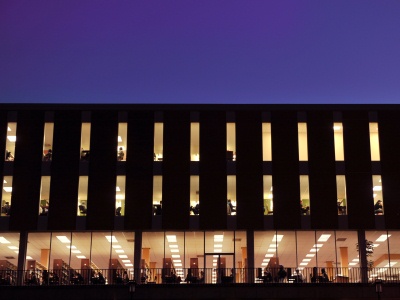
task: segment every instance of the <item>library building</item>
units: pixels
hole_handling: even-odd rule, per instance
[[[56,297],[60,299],[284,299],[363,299],[369,298],[399,299],[400,289],[400,105],[237,105],[57,104],[1,104],[0,109],[0,148],[5,152],[0,164],[2,175],[0,230],[0,294],[7,299]]]

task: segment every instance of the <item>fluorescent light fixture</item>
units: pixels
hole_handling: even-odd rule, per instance
[[[347,265],[352,266],[359,264],[355,262],[352,262]]]
[[[7,128],[8,131],[12,131],[10,127]]]
[[[316,255],[314,254],[307,254],[306,257],[314,257]]]
[[[314,244],[313,248],[314,246],[314,248],[318,248],[323,246],[323,244]]]
[[[267,266],[269,264],[267,263],[261,263],[261,266]]]
[[[121,191],[119,186],[116,186],[116,191],[119,192]]]
[[[223,235],[214,235],[214,242],[222,242],[224,237]]]
[[[263,259],[264,260],[262,261],[267,263],[271,260],[269,259]]]
[[[374,199],[377,195],[375,192],[373,195],[373,197]]]
[[[26,256],[26,259],[32,260],[33,258],[30,256]]]
[[[171,253],[179,253],[179,249],[170,249]]]
[[[115,236],[105,236],[105,237],[108,241],[108,242],[112,243],[110,242],[114,243],[118,243],[118,242]]]
[[[215,243],[214,248],[222,248],[223,247],[222,244],[216,244]]]
[[[276,248],[272,249],[268,249],[267,252],[276,252]]]
[[[276,248],[279,246],[276,244],[270,244],[269,247],[272,248]]]
[[[283,239],[284,235],[274,235],[272,242],[273,240],[274,242],[277,241],[279,242]]]
[[[117,194],[116,196],[116,200],[124,200],[125,198],[124,194]]]
[[[177,242],[176,237],[176,235],[166,235],[167,240],[169,243],[176,242]]]
[[[373,189],[373,191],[382,191],[382,186],[374,186]]]
[[[14,246],[8,246],[9,249],[14,250],[18,250],[18,247]]]
[[[69,245],[65,246],[69,249],[76,249],[76,246],[72,245],[72,246]]]
[[[178,245],[174,244],[170,244],[169,247],[172,248],[178,248]]]
[[[118,142],[122,142],[122,137],[120,136],[118,136]]]
[[[179,263],[183,262],[179,259],[176,259],[172,261],[175,263]]]
[[[313,248],[309,251],[312,252],[317,252],[320,250],[317,248]]]
[[[381,244],[373,244],[372,247],[376,248],[377,247]]]
[[[172,256],[172,258],[180,258],[180,255],[178,254],[174,254],[170,256]]]
[[[128,260],[122,260],[123,263],[130,263],[130,262],[129,258]]]
[[[19,252],[19,250],[15,250],[17,251],[13,251],[18,254]]]
[[[124,259],[129,257],[127,256],[129,255],[119,255],[119,258],[122,258],[120,259],[124,258]]]
[[[307,266],[309,264],[307,263],[302,263],[304,262],[300,263],[299,265],[303,266]]]
[[[215,260],[214,258],[213,262],[217,262],[216,258]]]
[[[328,241],[328,240],[331,236],[331,234],[323,234],[319,237],[318,242],[324,242]]]
[[[214,268],[216,265],[217,267],[217,263],[213,263]]]
[[[181,267],[183,265],[180,263],[178,263],[173,265],[176,267]]]
[[[310,262],[312,260],[310,259],[303,259],[303,262]]]
[[[265,257],[273,257],[275,255],[273,254],[267,254],[269,253],[265,254]]]
[[[395,265],[396,264],[398,263],[396,262],[390,262],[390,263],[384,266],[385,267],[391,267]]]
[[[382,235],[375,241],[378,242],[383,242],[387,240],[387,238],[388,238],[392,235],[388,234],[389,235],[385,234],[383,235]]]
[[[359,262],[359,259],[357,258],[352,260],[354,262]]]
[[[133,267],[133,264],[132,263],[128,263],[124,265],[127,267]]]
[[[62,243],[70,243],[70,240],[65,236],[56,236],[60,241]]]
[[[7,136],[7,139],[11,142],[16,142],[16,136]]]
[[[9,193],[12,192],[12,187],[3,187],[4,191]]]
[[[79,259],[84,259],[87,257],[83,255],[77,255],[79,256],[75,256]]]
[[[217,253],[222,252],[222,249],[214,249],[214,252]]]
[[[213,257],[217,257],[218,259],[219,255],[213,255]]]
[[[114,251],[117,253],[124,253],[124,250],[122,249],[118,249]]]
[[[71,250],[71,253],[78,254],[82,252],[79,250]]]
[[[336,125],[332,127],[334,128],[333,129],[336,131],[337,131],[341,130],[341,126]]]
[[[120,245],[112,245],[112,248],[117,249],[119,249],[123,247]]]

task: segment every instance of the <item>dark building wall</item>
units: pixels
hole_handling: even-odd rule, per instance
[[[301,227],[300,210],[300,195],[299,172],[298,135],[297,111],[273,111],[271,116],[272,154],[272,169],[274,212],[274,227],[277,229],[297,229]]]
[[[200,228],[205,230],[210,229],[224,229],[227,225],[227,189],[226,133],[226,115],[225,111],[201,111],[200,114],[200,189]]]
[[[4,154],[3,158],[0,159],[0,170],[1,174],[4,174],[3,167],[4,169],[5,155],[6,146],[7,130],[7,111],[3,110],[0,110],[0,149],[4,149],[3,156]]]
[[[237,152],[236,169],[237,207],[237,225],[238,229],[263,229],[263,185],[262,162],[262,132],[261,111],[236,111],[236,148]]]
[[[384,215],[386,223],[386,227],[392,229],[400,229],[400,224],[399,220],[400,216],[400,170],[400,124],[398,111],[379,111],[379,131],[380,151],[382,178],[382,186],[384,211]]]
[[[184,229],[189,228],[190,172],[190,112],[186,111],[168,111],[164,113],[164,124],[163,169],[162,206],[163,210],[162,215],[162,225],[164,229]]]
[[[73,230],[76,226],[77,207],[78,199],[79,173],[80,153],[81,129],[81,111],[67,110],[63,111],[59,110],[54,112],[53,152],[51,166],[50,195],[50,200],[48,218],[48,230]]]
[[[307,127],[308,149],[309,181],[311,214],[311,222],[312,228],[318,228],[333,229],[338,227],[337,198],[335,167],[334,138],[332,112],[328,111],[313,111],[307,113]]]
[[[115,111],[105,111],[93,111],[91,115],[90,157],[89,166],[88,196],[87,209],[87,223],[86,225],[88,229],[107,230],[112,230],[114,225],[116,190],[116,172],[118,137],[118,113]]]
[[[154,111],[130,111],[128,115],[127,152],[126,171],[126,177],[125,214],[124,223],[125,229],[151,229],[152,225],[152,219],[153,171],[154,135]]]
[[[343,111],[343,127],[344,151],[346,174],[346,189],[348,201],[348,222],[350,229],[365,228],[374,228],[375,224],[374,218],[372,184],[370,145],[369,128],[369,120],[367,111]]]
[[[41,176],[41,170],[43,150],[44,116],[44,111],[38,111],[22,110],[18,111],[17,136],[15,151],[13,178],[13,186],[11,202],[11,207],[10,230],[35,230],[37,226],[39,207]]]

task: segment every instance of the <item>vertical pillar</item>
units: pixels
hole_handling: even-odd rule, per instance
[[[134,255],[134,278],[137,283],[140,283],[140,269],[141,265],[142,247],[142,232],[140,231],[135,231],[135,236]]]
[[[361,283],[368,283],[368,269],[366,247],[366,242],[365,231],[362,230],[358,230],[358,241],[359,261],[361,269]]]
[[[28,238],[28,234],[26,231],[22,231],[21,233],[20,231],[19,244],[18,263],[18,264],[17,285],[21,285],[23,284],[24,276],[25,262],[27,251]]]
[[[254,233],[252,230],[248,230],[247,232],[246,230],[247,250],[247,263],[246,267],[249,271],[249,272],[247,280],[248,283],[254,283],[255,281],[254,274],[255,276],[254,267],[255,263],[254,262]]]
[[[341,272],[342,276],[344,276],[348,277],[348,247],[340,247],[340,252],[341,268]]]

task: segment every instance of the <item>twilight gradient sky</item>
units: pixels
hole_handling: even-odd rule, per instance
[[[0,103],[266,103],[400,103],[400,0],[395,0],[160,0],[0,0]]]

